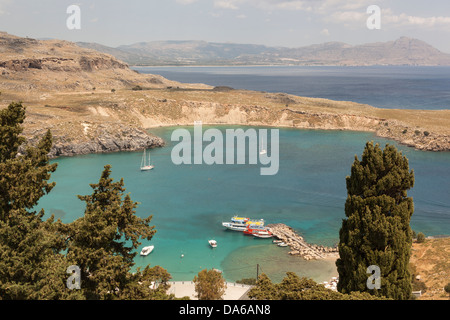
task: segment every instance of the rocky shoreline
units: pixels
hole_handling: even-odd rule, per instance
[[[268,226],[275,237],[285,243],[289,246],[291,250],[288,254],[295,256],[299,256],[306,260],[338,258],[338,247],[332,248],[319,245],[312,244],[308,244],[301,236],[296,233],[294,229],[284,224],[278,223],[280,224],[272,224]]]
[[[48,156],[52,159],[60,157],[66,157],[89,154],[134,151],[159,147],[164,147],[165,141],[161,138],[151,134],[142,129],[132,127],[120,124],[113,125],[115,126],[101,124],[94,129],[89,129],[89,134],[84,138],[74,140],[70,137],[58,134],[58,130],[52,131],[54,142],[51,150]],[[42,129],[32,132],[26,132],[25,136],[29,137],[28,142],[32,145],[36,145],[46,130]],[[23,152],[24,146],[19,151]]]
[[[450,151],[450,137],[446,130],[439,127],[422,126],[420,122],[407,120],[396,120],[410,110],[384,110],[348,102],[333,101],[298,97],[285,94],[259,94],[254,92],[234,91],[223,93],[223,99],[227,99],[226,95],[235,96],[237,100],[243,100],[253,96],[255,104],[241,104],[171,99],[147,100],[142,99],[142,102],[147,102],[146,110],[135,114],[144,128],[163,126],[191,125],[198,120],[202,120],[204,125],[230,125],[265,126],[280,128],[373,132],[376,136],[393,140],[400,144],[412,147],[418,150],[438,152],[443,151]],[[285,103],[290,106],[270,107],[257,103],[257,99],[263,99],[262,103]],[[434,117],[440,117],[444,119],[450,115],[447,111],[439,111]],[[132,103],[129,107],[135,110],[139,110],[139,106]],[[395,117],[390,118],[384,117],[383,111],[387,115],[392,112]],[[427,116],[431,118],[432,112],[426,111]],[[170,110],[170,114],[166,114],[161,111]]]

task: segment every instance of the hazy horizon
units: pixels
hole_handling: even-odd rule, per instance
[[[14,35],[35,38],[52,38],[78,42],[93,42],[112,47],[142,42],[163,41],[202,41],[220,43],[253,44],[271,47],[281,47],[294,48],[329,42],[342,42],[351,45],[392,41],[404,36],[421,40],[446,53],[450,53],[450,41],[443,41],[450,38],[450,2],[442,0],[433,1],[432,5],[419,0],[406,1],[368,0],[347,1],[341,0],[187,0],[145,1],[141,0],[119,1],[95,0],[87,2],[75,2],[64,0],[45,0],[41,1],[21,0],[0,0],[0,29]],[[81,11],[81,29],[70,30],[66,25],[68,17],[67,8],[73,4],[78,5]],[[380,22],[380,29],[370,30],[367,26],[367,21],[371,14],[366,12],[370,5],[376,5],[381,9]]]
[[[283,48],[292,49],[299,48],[301,46],[296,47],[288,46],[272,46],[264,44],[258,43],[251,43],[229,42],[209,41],[198,39],[191,39],[181,40],[174,39],[170,40],[162,40],[140,41],[132,43],[123,44],[116,46],[112,47],[107,45],[100,42],[93,42],[77,41],[83,43],[93,43],[110,47],[116,49],[122,46],[126,46],[133,45],[141,43],[167,43],[171,42],[175,43],[177,42],[181,43],[183,42],[187,43],[192,42],[202,42],[216,44],[244,45],[248,45],[263,46],[270,48]],[[341,41],[327,41],[319,43],[313,43],[307,44],[301,47],[305,47],[324,44],[329,43],[342,43],[354,46],[357,46],[367,44],[372,44],[375,42],[368,42],[352,44]],[[381,43],[395,41],[401,38],[407,36],[401,36],[394,39],[383,41],[378,41]],[[39,38],[36,40],[58,40],[55,38]],[[417,38],[407,37],[408,38],[414,39],[426,42],[426,41]],[[450,52],[441,51],[441,52],[450,54]]]

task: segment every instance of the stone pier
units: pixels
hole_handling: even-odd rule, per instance
[[[291,250],[288,254],[293,255],[300,256],[306,260],[323,259],[333,257],[337,257],[338,253],[338,249],[313,244],[309,244],[299,235],[290,227],[284,224],[272,224],[268,226],[275,237],[285,243],[289,246]]]

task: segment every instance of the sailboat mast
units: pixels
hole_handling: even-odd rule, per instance
[[[143,155],[141,161],[141,168],[145,166],[146,156],[146,150],[144,149]]]

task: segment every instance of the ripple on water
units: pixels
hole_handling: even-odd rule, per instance
[[[310,278],[318,282],[327,281],[333,277],[337,276],[337,272],[334,260],[315,260],[307,261],[300,257],[296,256],[292,256],[288,254],[290,249],[286,247],[282,248],[270,243],[271,240],[263,239],[254,241],[262,241],[264,243],[243,247],[232,251],[224,260],[221,266],[225,277],[229,281],[236,281],[245,278],[256,278],[257,264],[259,264],[259,273],[265,273],[275,283],[280,282],[285,276],[287,271],[295,272],[298,276]]]

